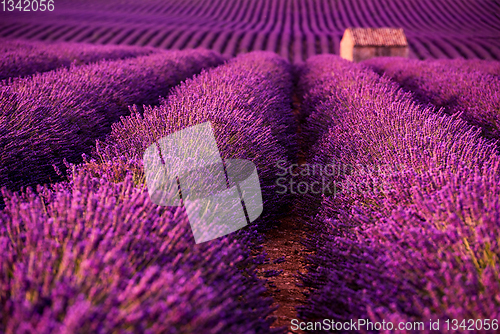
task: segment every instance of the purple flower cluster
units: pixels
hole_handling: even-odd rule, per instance
[[[130,174],[117,184],[105,175],[96,179],[82,169],[73,174],[71,182],[58,184],[17,195],[3,190],[7,206],[0,214],[0,332],[5,333],[252,333],[278,333],[269,328],[272,299],[261,296],[265,289],[264,283],[256,275],[254,263],[259,260],[249,247],[255,234],[250,228],[238,234],[238,238],[226,237],[196,245],[193,240],[187,216],[183,208],[170,208],[160,207],[151,202],[144,186],[136,186]]]
[[[271,214],[278,214],[281,208],[288,203],[288,196],[280,196],[276,191],[275,174],[275,164],[281,160],[286,161],[287,151],[291,156],[296,150],[295,137],[293,131],[295,124],[291,108],[290,94],[292,87],[292,83],[289,63],[278,55],[268,52],[253,52],[239,56],[216,68],[206,71],[174,88],[171,94],[157,107],[147,107],[142,115],[136,112],[113,125],[111,133],[104,143],[99,143],[94,156],[95,160],[106,162],[123,158],[127,165],[118,162],[110,165],[115,169],[114,175],[119,175],[125,170],[131,168],[130,161],[140,161],[146,148],[159,139],[187,127],[210,121],[223,159],[249,159],[256,165],[263,194],[264,208],[263,218]],[[87,168],[92,168],[97,173],[101,170],[110,171],[108,165],[97,166],[90,164]],[[132,167],[140,172],[143,165]]]
[[[140,47],[107,45],[105,46],[86,44],[56,42],[52,43],[7,39],[0,39],[0,81],[10,78],[28,76],[40,72],[44,72],[63,67],[69,68],[72,64],[79,65],[91,63],[103,60],[114,60],[140,56],[160,52],[157,49]]]
[[[15,189],[21,186],[32,185],[58,179],[52,164],[62,168],[64,158],[71,162],[79,162],[82,153],[89,152],[95,141],[108,133],[112,123],[118,121],[120,116],[129,114],[129,105],[158,104],[160,95],[165,97],[171,88],[205,68],[221,64],[225,60],[214,52],[202,50],[160,52],[152,55],[60,69],[26,78],[15,80],[6,86],[0,87],[0,145],[3,149],[0,153],[0,185]]]
[[[303,87],[308,95],[314,97],[317,92],[327,92],[310,114],[311,126],[323,131],[312,149],[310,163],[322,163],[333,160],[350,165],[378,165],[392,163],[401,167],[388,172],[373,171],[337,176],[354,184],[371,185],[354,192],[342,192],[336,196],[324,196],[318,214],[308,222],[309,235],[305,242],[308,250],[315,252],[308,259],[308,273],[302,276],[304,284],[313,289],[305,306],[299,308],[299,315],[305,319],[333,319],[340,321],[365,318],[374,321],[391,321],[396,324],[408,321],[423,321],[426,325],[424,332],[431,332],[428,325],[429,319],[444,321],[452,319],[494,319],[500,316],[498,297],[500,293],[500,249],[498,241],[500,198],[500,159],[495,146],[482,138],[479,132],[457,116],[450,116],[415,103],[410,94],[402,92],[396,84],[358,65],[346,62],[335,56],[320,56],[309,59],[304,69]],[[321,128],[320,119],[329,121]],[[492,332],[483,328],[475,332]],[[442,325],[440,331],[447,332]]]
[[[363,63],[380,74],[385,74],[402,86],[406,90],[412,92],[417,100],[422,103],[430,103],[450,114],[461,113],[461,117],[470,124],[481,128],[485,137],[491,139],[500,139],[500,77],[498,76],[500,67],[497,62],[487,62],[458,60],[422,61],[399,58],[374,58]]]
[[[18,194],[3,190],[6,206],[0,213],[0,268],[0,331],[7,333],[27,332],[56,333],[116,332],[136,333],[278,333],[283,329],[271,329],[272,299],[263,296],[265,285],[257,276],[255,265],[264,262],[265,256],[261,248],[262,236],[257,230],[266,224],[249,226],[228,236],[196,245],[193,239],[187,215],[183,208],[170,208],[158,206],[151,202],[144,184],[142,157],[145,148],[158,139],[186,127],[208,121],[212,123],[221,155],[225,159],[249,159],[257,166],[263,194],[265,213],[258,221],[266,222],[265,217],[278,214],[278,206],[288,202],[274,192],[274,164],[296,150],[290,98],[292,86],[290,63],[273,53],[255,52],[238,57],[221,66],[206,71],[174,88],[169,96],[156,107],[147,106],[142,114],[134,106],[132,114],[113,124],[111,133],[104,142],[98,142],[93,158],[78,166],[67,164],[68,181],[38,188],[35,193],[30,188]],[[263,272],[264,278],[279,275],[280,271],[271,270]]]

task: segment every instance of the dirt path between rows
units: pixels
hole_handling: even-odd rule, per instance
[[[263,245],[264,250],[268,253],[270,260],[269,264],[259,265],[260,271],[271,270],[277,270],[283,272],[277,276],[267,278],[268,295],[274,298],[274,305],[279,305],[279,308],[272,314],[277,318],[272,327],[288,327],[288,333],[302,333],[302,331],[295,331],[291,330],[291,323],[292,319],[297,319],[296,305],[297,306],[305,302],[304,288],[296,285],[301,281],[297,276],[298,272],[305,273],[303,245],[299,242],[306,236],[298,218],[290,216],[282,220],[280,227],[269,231],[266,235],[267,239]]]
[[[305,273],[305,252],[304,247],[301,242],[306,236],[301,217],[300,218],[292,207],[289,215],[282,219],[278,228],[273,229],[266,233],[266,240],[263,245],[263,248],[267,253],[270,259],[269,264],[259,265],[259,271],[275,270],[283,272],[277,276],[267,278],[268,295],[274,298],[274,305],[280,306],[273,314],[277,319],[272,326],[273,328],[282,327],[288,327],[287,333],[303,333],[303,331],[291,329],[292,319],[298,319],[296,307],[304,303],[306,299],[304,293],[306,289],[297,284],[301,282],[297,275],[300,273]],[[299,121],[300,107],[300,101],[296,94],[293,95],[293,111],[297,121]],[[304,155],[301,151],[298,156],[298,163],[301,164],[305,163]],[[301,126],[299,122],[297,132],[298,138],[300,138]]]

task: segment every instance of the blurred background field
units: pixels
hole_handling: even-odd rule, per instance
[[[240,53],[255,50],[273,51],[294,62],[302,61],[315,54],[330,53],[339,54],[339,44],[345,29],[349,27],[399,27],[404,29],[410,46],[410,56],[417,59],[438,58],[459,58],[500,59],[500,5],[497,1],[485,0],[404,0],[218,0],[214,1],[192,0],[146,0],[142,1],[124,0],[89,1],[57,0],[53,12],[1,12],[0,36],[50,41],[62,41],[149,46],[167,49],[208,48],[224,54],[233,56]]]

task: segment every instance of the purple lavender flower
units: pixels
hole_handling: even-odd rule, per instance
[[[500,122],[498,109],[500,104],[500,87],[499,66],[497,62],[457,60],[421,61],[395,58],[377,58],[363,62],[364,64],[379,73],[383,73],[402,86],[405,90],[410,91],[420,103],[430,103],[450,114],[458,114],[470,124],[481,128],[483,135],[487,138],[496,140],[500,138]]]
[[[252,234],[250,230],[241,231],[238,238],[226,237],[198,245],[194,243],[185,211],[181,208],[169,209],[157,206],[150,201],[145,187],[135,187],[130,172],[122,182],[116,183],[105,176],[99,179],[80,169],[72,181],[18,194],[3,191],[7,206],[0,214],[0,326],[0,330],[6,333],[29,332],[52,333],[122,332],[173,333],[215,333],[226,332],[237,333],[276,332],[269,329],[271,299],[260,296],[265,290],[264,282],[257,279],[251,254]]]
[[[163,52],[147,56],[140,57],[61,69],[14,81],[7,86],[0,87],[0,144],[4,148],[0,154],[0,185],[15,189],[24,186],[53,181],[59,179],[52,166],[65,167],[62,163],[64,158],[71,162],[81,161],[81,153],[90,153],[90,147],[95,145],[95,140],[104,137],[109,131],[112,123],[118,121],[120,117],[129,114],[129,105],[158,104],[160,96],[166,96],[171,88],[188,77],[200,72],[203,68],[217,65],[223,62],[223,58],[214,52],[201,50]]]
[[[310,163],[323,163],[334,160],[345,164],[371,166],[392,163],[403,167],[385,172],[370,171],[337,176],[337,180],[356,185],[371,184],[371,188],[359,188],[323,198],[318,211],[309,205],[309,215],[318,214],[307,224],[311,232],[304,244],[315,254],[308,257],[308,273],[302,276],[305,285],[314,289],[306,305],[299,308],[299,315],[306,319],[328,318],[343,321],[362,318],[374,321],[420,321],[456,319],[483,319],[498,315],[497,297],[500,285],[494,273],[499,271],[498,257],[500,250],[497,244],[500,172],[500,160],[495,145],[481,138],[480,133],[457,116],[449,116],[414,102],[411,95],[403,92],[387,78],[380,77],[358,65],[348,63],[333,56],[312,57],[306,64],[303,79],[306,95],[315,106],[309,110],[310,127],[320,130],[321,135],[311,151]],[[310,203],[304,198],[302,205]],[[428,325],[423,332],[430,332]]]
[[[268,226],[269,215],[283,215],[283,206],[289,205],[290,195],[279,195],[277,191],[275,166],[279,160],[287,161],[287,148],[290,155],[296,150],[295,135],[289,130],[295,125],[289,101],[291,85],[289,64],[279,56],[269,52],[254,52],[234,58],[226,64],[204,72],[175,88],[167,99],[159,107],[146,107],[144,113],[135,112],[113,125],[111,134],[103,144],[99,143],[94,154],[95,160],[104,162],[119,158],[128,161],[139,161],[147,147],[161,138],[184,128],[209,121],[210,120],[222,159],[249,159],[256,165],[263,195],[264,205],[264,212],[260,219]],[[107,170],[107,167],[89,166],[95,170]],[[140,161],[134,168],[141,171],[143,167]]]

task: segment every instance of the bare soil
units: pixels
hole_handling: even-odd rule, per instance
[[[280,306],[273,314],[277,319],[273,324],[272,328],[285,327],[288,329],[286,333],[303,333],[303,331],[294,331],[290,328],[292,319],[298,319],[296,307],[304,303],[306,299],[305,295],[306,289],[300,285],[299,273],[305,273],[305,257],[306,253],[301,241],[306,235],[305,229],[302,225],[303,220],[294,212],[296,210],[291,210],[289,215],[282,219],[281,223],[277,229],[273,229],[266,233],[266,240],[263,245],[263,248],[267,253],[270,259],[269,263],[259,266],[259,270],[262,275],[265,270],[282,270],[282,273],[277,276],[267,278],[268,296],[274,297],[274,305]],[[299,122],[297,132],[300,140],[301,127],[299,113],[300,115],[300,100],[295,93],[293,97],[293,112]],[[299,165],[305,163],[304,153],[299,151],[298,160]],[[284,262],[279,261],[275,263],[276,259],[285,258]],[[298,142],[300,148],[302,143]]]
[[[268,264],[259,265],[259,272],[262,276],[266,270],[282,270],[282,273],[277,276],[267,278],[268,295],[274,298],[274,304],[280,307],[272,314],[277,318],[272,327],[288,327],[287,333],[302,333],[302,331],[291,331],[291,319],[298,319],[297,315],[296,306],[305,302],[304,288],[297,285],[300,281],[297,275],[305,272],[304,261],[304,248],[300,241],[306,236],[300,223],[300,219],[291,216],[284,219],[278,229],[273,229],[266,234],[267,239],[262,246],[269,256],[270,260]],[[284,257],[286,261],[279,263],[273,263],[278,259]]]

